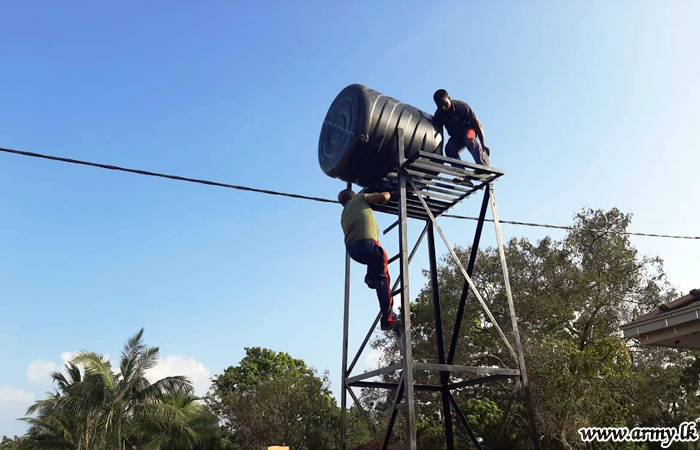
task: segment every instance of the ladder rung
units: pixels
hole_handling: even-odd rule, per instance
[[[388,260],[388,264],[390,264],[395,261],[399,259],[400,258],[400,254],[398,254],[394,256]]]
[[[402,288],[400,288],[396,290],[391,293],[392,297],[396,296],[397,295],[402,293]]]

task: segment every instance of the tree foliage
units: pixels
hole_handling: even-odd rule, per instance
[[[23,438],[15,436],[14,438],[10,438],[4,435],[0,443],[0,450],[24,450],[29,448],[28,445],[27,440]]]
[[[259,348],[246,348],[246,355],[237,366],[230,367],[222,374],[214,378],[212,390],[208,398],[208,404],[217,414],[230,434],[231,440],[245,450],[255,450],[265,445],[288,445],[298,450],[329,449],[337,447],[340,413],[330,392],[327,376],[320,377],[302,361],[294,358],[287,354]]]
[[[685,420],[694,420],[700,410],[698,399],[700,365],[694,352],[641,348],[634,342],[626,343],[621,339],[618,327],[640,313],[675,298],[678,294],[668,284],[661,259],[640,255],[625,233],[632,218],[616,209],[607,211],[587,209],[575,216],[573,227],[561,241],[548,237],[533,243],[526,239],[512,239],[504,246],[524,350],[533,389],[538,428],[543,448],[586,449],[577,433],[578,428],[592,426],[673,426]],[[465,389],[456,396],[472,426],[484,440],[485,448],[530,448],[528,429],[521,398],[508,408],[508,394],[513,388],[512,382],[499,382],[476,389]],[[471,293],[467,304],[454,362],[458,364],[517,367]],[[494,247],[478,252],[473,280],[507,336],[513,342],[499,255]],[[415,360],[437,363],[436,334],[430,283],[422,289],[412,309],[412,317]],[[439,268],[439,289],[442,307],[445,342],[448,347],[464,280],[452,258],[443,258]],[[419,393],[419,440],[432,448],[443,448],[442,404],[434,394]],[[399,355],[395,340],[389,334],[372,344],[384,351],[386,362],[391,362]],[[379,417],[387,408],[386,399],[369,392],[362,399]],[[440,384],[436,374],[417,373],[417,382]],[[457,249],[457,254],[466,267],[469,249]],[[501,422],[508,412],[507,427]],[[627,448],[646,448],[639,443]]]

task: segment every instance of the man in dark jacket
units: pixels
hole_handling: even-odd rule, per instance
[[[433,98],[437,108],[434,116],[436,126],[440,128],[444,127],[450,137],[445,147],[445,155],[451,158],[460,159],[460,153],[466,147],[472,155],[476,163],[482,165],[490,166],[490,149],[485,146],[483,129],[482,125],[469,105],[463,101],[451,99],[446,90],[440,89],[434,93]]]

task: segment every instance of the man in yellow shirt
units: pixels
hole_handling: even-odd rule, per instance
[[[389,201],[393,196],[387,192],[371,194],[356,194],[349,188],[338,193],[338,201],[344,206],[341,218],[341,225],[344,233],[346,249],[352,259],[367,266],[367,273],[365,280],[369,287],[376,290],[381,312],[381,330],[390,330],[402,324],[393,310],[393,300],[390,288],[390,281],[387,254],[378,241],[378,227],[371,208],[371,204],[381,204]]]

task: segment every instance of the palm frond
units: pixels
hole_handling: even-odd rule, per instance
[[[111,371],[111,364],[104,356],[98,353],[81,351],[71,361],[72,364],[81,365],[85,368],[86,375],[93,375],[98,376],[109,390],[114,391],[114,376]]]
[[[141,370],[145,372],[146,371],[154,367],[158,364],[159,360],[158,358],[160,351],[158,347],[150,347],[145,349],[143,353],[141,354],[140,363]]]
[[[194,431],[188,423],[191,417],[180,408],[176,406],[163,403],[143,403],[134,412],[134,419],[142,426],[146,428],[157,429],[167,433],[171,436],[178,435],[190,441],[195,441],[199,438],[198,434]]]
[[[194,391],[192,383],[186,376],[173,376],[164,378],[153,383],[146,387],[138,393],[139,398],[146,400],[158,400],[164,396],[180,394],[191,395]]]
[[[49,393],[46,399],[36,401],[35,403],[28,408],[26,414],[28,415],[32,415],[38,412],[38,411],[52,408],[60,398],[60,395],[52,393]]]
[[[72,444],[74,440],[71,432],[63,421],[60,420],[57,416],[51,415],[45,415],[47,416],[37,418],[31,417],[26,417],[21,420],[29,424],[30,427],[29,434],[51,436],[62,441],[63,442]]]
[[[144,328],[141,328],[135,335],[128,339],[123,349],[122,356],[133,354],[137,354],[144,348],[144,344],[142,343],[142,339],[144,332]]]
[[[82,381],[82,374],[79,367],[70,362],[68,362],[65,366],[67,372],[70,378],[70,380],[71,384],[76,383]]]
[[[128,382],[133,378],[136,367],[137,359],[138,359],[136,354],[122,354],[120,366],[120,372],[122,379]]]
[[[52,381],[56,384],[57,384],[60,391],[64,391],[66,387],[70,385],[70,383],[60,371],[56,371],[51,374]]]

